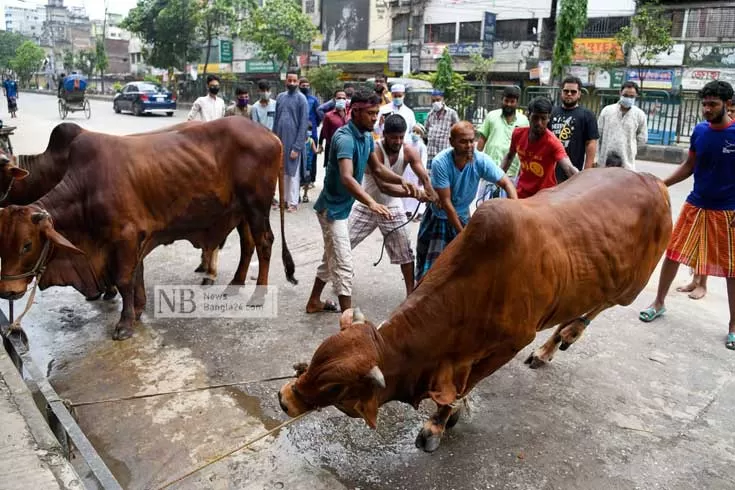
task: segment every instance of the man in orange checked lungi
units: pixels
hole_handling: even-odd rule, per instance
[[[700,95],[705,121],[697,125],[692,133],[688,159],[673,174],[664,181],[667,186],[674,185],[694,175],[694,186],[681,211],[673,232],[661,271],[656,299],[648,308],[640,312],[640,321],[650,322],[662,315],[666,310],[664,301],[681,263],[692,267],[696,275],[726,277],[730,316],[726,347],[735,351],[735,123],[728,114],[728,108],[732,105],[733,89],[729,83],[722,81],[711,81],[701,90]]]

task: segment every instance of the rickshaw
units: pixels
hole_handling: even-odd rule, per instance
[[[0,150],[8,155],[13,155],[13,149],[12,145],[10,141],[10,137],[13,133],[17,127],[13,126],[4,126],[0,119]]]
[[[91,118],[91,106],[85,95],[87,84],[87,79],[82,75],[74,73],[65,77],[60,88],[58,100],[59,115],[61,119],[65,119],[69,112],[84,111],[87,119]]]

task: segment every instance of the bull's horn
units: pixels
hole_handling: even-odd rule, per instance
[[[43,211],[34,213],[31,216],[33,224],[37,224],[44,219],[48,218],[49,217],[48,213],[47,213]]]
[[[382,372],[377,365],[371,369],[367,375],[367,377],[371,379],[374,383],[376,385],[385,390],[386,386],[384,377]]]
[[[357,307],[353,309],[353,319],[352,324],[359,323],[365,323],[366,319],[364,315],[361,311],[359,307]]]

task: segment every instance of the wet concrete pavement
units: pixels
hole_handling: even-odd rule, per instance
[[[395,402],[382,407],[376,431],[332,408],[317,412],[184,480],[170,488],[257,489],[609,489],[734,489],[735,479],[728,469],[735,463],[733,353],[724,347],[728,316],[724,280],[710,277],[708,297],[696,302],[672,290],[666,316],[649,325],[638,321],[638,311],[652,301],[658,276],[658,269],[645,292],[629,307],[616,307],[602,314],[575,345],[540,370],[530,370],[522,361],[550,335],[549,330],[483,383],[470,396],[472,412],[447,434],[437,452],[428,455],[414,448],[414,438],[434,406],[426,400],[419,411]],[[23,321],[34,360],[47,368],[49,378],[60,395],[75,404],[79,423],[123,486],[131,489],[158,488],[287,420],[275,397],[283,381],[259,382],[266,378],[292,374],[292,363],[308,360],[319,342],[338,329],[338,314],[305,315],[304,307],[323,249],[316,219],[309,204],[287,218],[287,241],[296,262],[297,287],[286,282],[281,261],[277,212],[271,214],[276,239],[269,282],[279,287],[278,318],[271,320],[208,319],[190,320],[156,319],[153,315],[153,287],[158,284],[198,284],[199,253],[187,241],[156,249],[146,260],[147,308],[132,340],[112,342],[112,329],[119,317],[120,300],[88,303],[72,288],[53,288],[37,293],[34,306]],[[381,236],[375,233],[356,249],[355,303],[377,324],[405,297],[400,271],[385,258],[376,268],[372,265],[380,254]],[[58,119],[53,97],[22,94],[19,120],[5,119],[5,124],[20,126],[12,141],[18,153],[42,152]],[[149,130],[178,122],[185,112],[173,118],[115,115],[105,102],[93,101],[90,122],[79,113],[68,118],[88,128],[120,134]],[[218,284],[228,283],[239,259],[237,234],[233,233],[221,255]],[[691,186],[691,179],[671,189],[676,214]],[[243,383],[235,386],[126,400],[120,399],[231,383]],[[642,169],[661,175],[670,173],[672,165],[640,163]],[[674,286],[689,280],[688,271],[682,268]],[[416,237],[418,224],[410,224],[411,237]],[[16,303],[16,312],[25,306],[25,298]]]

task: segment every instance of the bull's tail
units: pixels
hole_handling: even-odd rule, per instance
[[[287,280],[293,284],[299,284],[295,277],[295,264],[286,243],[285,228],[285,192],[284,181],[285,177],[284,148],[279,139],[279,175],[278,180],[279,198],[280,220],[282,243],[282,260],[284,264]]]

